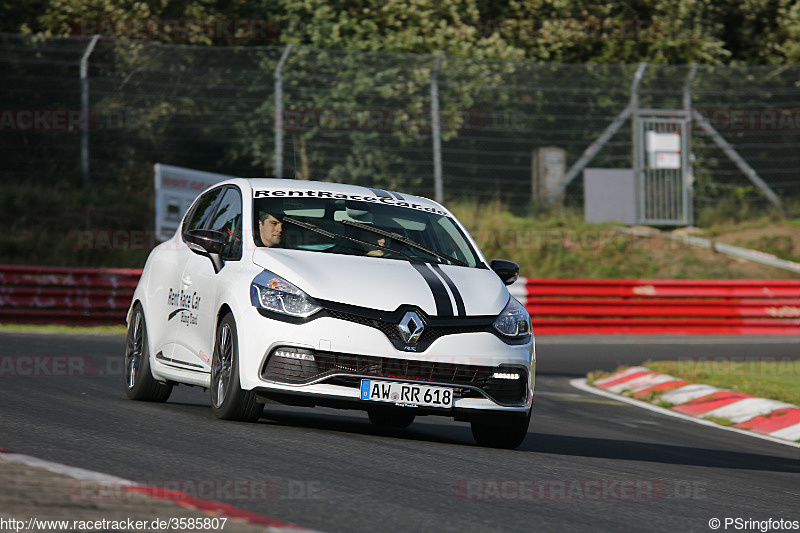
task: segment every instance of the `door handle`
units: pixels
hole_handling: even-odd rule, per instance
[[[188,286],[192,284],[192,282],[191,277],[187,275],[188,276],[184,276],[181,280],[183,285]]]

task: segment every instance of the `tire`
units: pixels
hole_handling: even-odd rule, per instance
[[[386,428],[391,428],[400,429],[405,428],[411,425],[415,418],[415,414],[411,413],[403,412],[375,411],[368,411],[368,415],[370,420],[374,425]]]
[[[164,403],[169,397],[172,390],[172,384],[166,384],[156,381],[152,375],[150,365],[150,357],[145,318],[141,305],[136,302],[131,318],[126,339],[125,360],[126,395],[130,400],[157,402]]]
[[[239,370],[238,338],[236,331],[236,325],[232,315],[228,313],[222,319],[217,327],[216,338],[213,352],[211,368],[211,382],[209,387],[212,410],[217,418],[224,420],[251,422],[257,421],[263,411],[263,404],[258,402],[255,392],[242,390],[240,385]]]
[[[474,438],[479,445],[486,447],[510,449],[514,449],[521,445],[527,434],[532,412],[532,408],[528,415],[524,417],[513,417],[505,423],[502,422],[495,424],[476,422],[471,422],[471,429]]]

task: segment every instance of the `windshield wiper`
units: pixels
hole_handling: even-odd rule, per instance
[[[318,233],[331,239],[342,238],[355,242],[359,244],[380,249],[388,252],[397,254],[403,257],[409,261],[413,262],[413,259],[405,253],[398,250],[373,243],[370,243],[356,238],[328,231],[314,224],[300,221],[284,215],[281,220],[283,222],[288,222],[308,230]]]
[[[356,227],[397,241],[401,243],[457,265],[462,266],[467,266],[467,264],[460,260],[440,253],[404,236],[375,227],[357,222],[344,219],[340,222],[343,224]]]
[[[340,235],[338,235],[332,232],[326,230],[312,223],[302,222],[287,216],[284,216],[279,219],[282,222],[287,222],[309,230],[323,235],[333,239]]]

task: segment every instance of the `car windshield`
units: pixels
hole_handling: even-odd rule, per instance
[[[281,248],[392,259],[459,265],[477,267],[478,260],[469,243],[453,219],[446,215],[417,209],[373,202],[327,198],[303,197],[269,197],[254,199],[255,245],[264,246],[268,243]],[[276,218],[281,223],[278,238],[264,232],[273,231]],[[261,230],[272,221],[273,228]]]

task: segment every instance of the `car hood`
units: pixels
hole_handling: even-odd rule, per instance
[[[313,298],[385,311],[393,311],[402,305],[417,306],[430,316],[461,316],[498,315],[507,303],[509,294],[504,284],[492,270],[485,269],[411,262],[400,260],[372,257],[331,254],[307,251],[259,248],[254,251],[253,262],[294,284]]]

